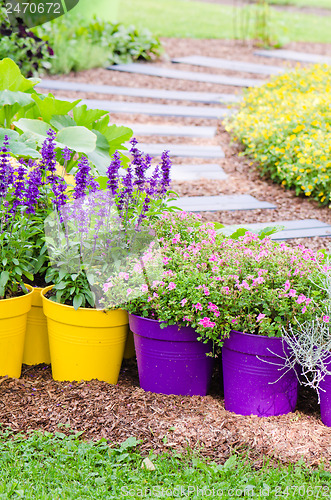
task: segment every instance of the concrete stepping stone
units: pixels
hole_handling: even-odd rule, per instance
[[[220,146],[203,146],[187,144],[164,144],[160,143],[156,144],[149,144],[139,143],[139,150],[143,151],[145,154],[149,154],[152,156],[161,156],[164,150],[170,151],[170,157],[182,157],[205,158],[224,158],[224,152]],[[128,142],[125,146],[129,146]]]
[[[177,137],[188,137],[209,138],[213,138],[216,133],[216,127],[202,126],[179,126],[165,125],[125,123],[121,125],[131,128],[133,131],[134,135],[172,136]]]
[[[191,181],[203,179],[220,180],[225,180],[228,176],[220,166],[216,164],[202,164],[198,165],[184,164],[179,165],[172,165],[171,170],[170,176],[172,181]]]
[[[80,104],[86,104],[89,109],[102,109],[114,113],[146,114],[154,116],[188,117],[211,119],[218,119],[232,114],[234,110],[223,108],[191,106],[181,106],[161,104],[140,103],[136,102],[112,101],[87,99],[83,99]]]
[[[285,71],[283,68],[275,66],[261,64],[257,64],[246,62],[240,61],[236,61],[225,59],[202,56],[196,55],[191,56],[183,57],[172,59],[172,63],[180,63],[199,66],[222,69],[227,69],[227,70],[268,75],[279,74]]]
[[[260,201],[249,195],[220,195],[216,196],[204,196],[182,197],[170,203],[169,206],[174,206],[190,212],[206,212],[227,211],[244,210],[267,209],[275,209],[276,206],[264,201]]]
[[[266,57],[278,58],[288,60],[301,62],[306,63],[322,63],[331,64],[331,57],[321,55],[305,53],[301,52],[282,49],[277,49],[273,50],[259,50],[254,52],[255,55]]]
[[[284,226],[284,229],[274,234],[270,235],[270,238],[274,240],[284,240],[288,239],[312,237],[317,236],[324,237],[331,236],[331,225],[320,221],[316,219],[306,219],[302,220],[281,221],[250,224],[232,225],[224,227],[220,230],[223,234],[230,235],[238,229],[243,227],[249,230],[256,232],[264,228],[274,226]]]
[[[213,104],[226,103],[235,103],[240,101],[241,97],[234,94],[213,93],[201,92],[175,91],[161,89],[139,88],[116,86],[100,85],[88,84],[80,82],[76,82],[55,80],[48,80],[44,79],[35,87],[52,90],[63,90],[85,92],[96,93],[110,95],[118,95],[147,98],[197,102]]]
[[[192,81],[212,83],[231,86],[250,87],[260,85],[265,82],[261,80],[226,76],[207,73],[176,70],[145,63],[130,63],[132,64],[115,65],[106,68],[110,70],[126,72],[166,78],[169,78]]]

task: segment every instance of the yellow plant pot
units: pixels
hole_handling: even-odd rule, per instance
[[[32,307],[28,314],[23,357],[23,363],[30,365],[40,364],[41,363],[50,364],[50,357],[48,336],[47,327],[47,320],[43,311],[43,307],[41,294],[42,288],[35,287],[32,292]]]
[[[75,381],[96,379],[113,384],[117,383],[128,332],[128,316],[126,311],[120,309],[106,312],[100,310],[84,308],[75,309],[71,306],[60,304],[47,299],[44,295],[53,287],[47,287],[41,292],[43,303],[44,312],[47,318],[49,341],[53,379],[61,381]]]
[[[27,315],[31,307],[32,292],[25,295],[13,298],[0,300],[0,376],[6,375],[10,377],[19,378],[21,374],[24,344],[27,319]],[[25,285],[31,292],[33,287]]]
[[[124,353],[124,359],[129,359],[135,356],[136,353],[135,352],[134,339],[133,334],[130,330],[128,333]]]

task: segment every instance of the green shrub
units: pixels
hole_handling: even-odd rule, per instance
[[[53,52],[47,42],[41,39],[29,30],[22,24],[18,26],[14,27],[10,24],[4,7],[0,7],[0,60],[9,56],[20,68],[23,74],[27,77],[34,76],[43,72],[51,67],[51,61]]]
[[[159,56],[162,50],[160,42],[157,37],[153,36],[149,30],[138,30],[134,27],[126,27],[121,24],[102,21],[96,17],[89,21],[80,16],[69,14],[33,29],[39,37],[48,42],[53,49],[55,55],[50,68],[50,73],[67,73],[71,71],[78,71],[95,67],[105,66],[109,64],[128,63],[138,59],[150,59],[154,56]]]
[[[245,146],[245,153],[255,160],[261,172],[286,187],[295,189],[297,195],[303,194],[316,200],[325,205],[330,204],[331,196],[331,114],[330,103],[331,81],[331,67],[327,65],[316,65],[309,68],[299,69],[274,78],[267,84],[250,90],[240,105],[239,112],[228,120],[227,129]]]

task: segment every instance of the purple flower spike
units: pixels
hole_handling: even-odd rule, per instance
[[[41,184],[42,186],[42,173],[40,167],[33,165],[29,160],[29,166],[30,170],[28,179],[26,187],[26,192],[25,196],[26,200],[25,203],[27,207],[26,210],[26,214],[35,214],[35,209],[38,202],[41,196],[40,189]]]
[[[42,160],[41,162],[43,169],[44,167],[45,172],[49,173],[48,178],[49,182],[53,183],[55,179],[56,165],[55,142],[55,138],[56,134],[51,128],[47,132],[48,137],[44,140],[41,151]]]
[[[14,191],[13,196],[14,198],[11,211],[13,213],[15,212],[17,207],[21,205],[25,204],[25,192],[24,179],[26,172],[26,165],[23,159],[19,159],[19,165],[17,169],[17,175],[14,176],[14,183],[13,181]]]
[[[71,156],[71,152],[69,148],[65,147],[61,152],[61,154],[65,163],[68,163],[66,162],[70,161]]]
[[[169,157],[169,151],[165,151],[162,153],[161,160],[161,169],[162,173],[161,188],[160,194],[161,196],[165,195],[169,186],[171,181],[170,176],[170,168],[171,170],[172,163]]]
[[[66,204],[67,200],[69,199],[67,194],[66,193],[67,184],[63,178],[59,177],[58,180],[57,184],[53,184],[53,189],[55,197],[54,201],[55,203],[56,208],[59,208]]]
[[[116,195],[118,191],[119,171],[121,167],[121,159],[120,155],[118,151],[114,151],[116,152],[113,155],[112,160],[107,170],[107,175],[108,179],[107,184],[108,190],[109,188],[112,194],[112,195]]]
[[[139,149],[135,147],[137,143],[136,139],[134,137],[130,142],[132,145],[130,151],[133,157],[131,165],[134,169],[135,177],[134,185],[138,186],[138,188],[142,187],[146,180],[145,178],[145,174],[148,168],[150,167],[152,158],[150,155],[146,155],[144,159],[143,153]]]
[[[90,167],[88,159],[86,156],[82,156],[78,164],[78,171],[75,177],[76,184],[73,195],[75,199],[77,199],[85,195],[90,182]]]
[[[13,170],[12,166],[10,162],[9,147],[9,137],[5,134],[3,145],[0,150],[0,196],[1,198],[6,196],[8,188],[13,182]]]

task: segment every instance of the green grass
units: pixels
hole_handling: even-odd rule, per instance
[[[141,469],[142,461],[147,454],[139,452],[139,444],[135,438],[131,437],[119,446],[111,448],[104,439],[96,443],[83,441],[77,436],[66,436],[62,433],[55,434],[34,432],[25,435],[12,435],[10,431],[1,431],[0,436],[0,466],[1,472],[0,499],[19,498],[35,500],[46,499],[85,499],[174,498],[251,498],[253,491],[255,499],[266,498],[313,498],[329,497],[331,485],[331,474],[321,468],[317,471],[310,470],[301,463],[288,467],[275,467],[267,463],[257,472],[247,460],[232,455],[224,465],[206,461],[193,452],[183,455],[173,452],[157,456],[152,453],[148,456],[155,466],[155,470]]]
[[[327,8],[331,9],[331,0],[269,0],[269,4],[288,5],[301,6],[320,7]]]
[[[118,0],[97,0],[91,4],[90,0],[81,0],[73,12],[79,12],[90,16],[93,12],[102,18],[114,20],[114,16],[117,14],[118,20],[126,24],[133,24],[140,28],[149,28],[154,34],[165,37],[220,38],[239,38],[240,33],[234,29],[235,19],[239,20],[243,12],[230,6],[213,3],[199,2],[184,0],[139,0],[139,7],[137,7],[137,0],[121,0],[118,5]],[[297,13],[292,13],[271,9],[272,15],[271,20],[272,30],[279,42],[296,41],[331,42],[330,19],[326,17]],[[250,14],[251,26],[247,36],[253,37],[254,33],[254,15]],[[323,3],[327,0],[318,0]],[[305,0],[294,0],[298,2]]]

